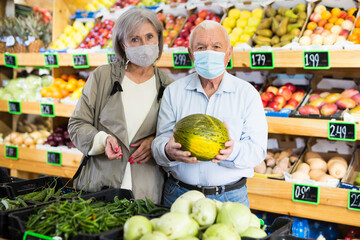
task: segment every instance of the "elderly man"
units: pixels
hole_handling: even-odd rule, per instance
[[[194,64],[196,72],[182,79],[177,80],[165,89],[158,118],[156,139],[152,143],[152,151],[157,163],[167,172],[168,176],[164,187],[163,204],[169,206],[183,193],[190,190],[197,190],[202,192],[209,198],[225,201],[239,202],[249,207],[246,184],[246,178],[252,177],[254,173],[253,168],[259,164],[265,157],[267,145],[267,123],[259,94],[253,86],[247,82],[233,76],[224,70],[232,55],[232,50],[226,30],[218,22],[206,20],[201,23],[191,32],[189,50],[190,57]],[[225,143],[226,149],[222,149],[213,161],[198,161],[190,152],[181,150],[181,144],[174,141],[173,128],[176,122],[189,115],[198,113],[210,115],[222,120],[226,125],[231,139]]]

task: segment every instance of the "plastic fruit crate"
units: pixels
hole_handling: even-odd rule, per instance
[[[24,223],[27,221],[30,215],[36,212],[37,208],[28,209],[21,211],[15,212],[9,215],[9,233],[10,239],[16,240],[18,239],[22,239],[26,231]],[[116,195],[119,199],[135,199],[132,193],[130,190],[114,188],[109,188],[95,193],[91,193],[83,196],[83,200],[87,200],[91,198],[95,198],[97,202],[112,202]],[[95,234],[89,234],[83,233],[78,235],[73,238],[75,240],[98,240],[103,233]],[[44,206],[45,204],[41,205]]]

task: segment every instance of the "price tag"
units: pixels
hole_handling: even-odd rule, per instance
[[[255,69],[274,69],[274,63],[273,52],[250,52],[250,68]]]
[[[47,154],[47,162],[48,164],[61,166],[61,164],[62,154],[59,152],[48,151]]]
[[[18,159],[18,147],[16,146],[5,145],[5,157],[11,159]]]
[[[88,68],[90,67],[88,59],[88,55],[86,54],[75,54],[71,55],[73,56],[73,68],[77,69],[84,68]]]
[[[47,53],[45,54],[44,55],[44,59],[46,68],[47,67],[59,67],[58,55],[53,53]]]
[[[329,51],[304,51],[303,53],[304,65],[304,69],[329,69],[330,67],[330,56]]]
[[[41,116],[46,117],[55,117],[55,108],[54,104],[46,103],[42,103],[40,104],[41,110]]]
[[[180,53],[174,53],[172,54],[173,60],[173,67],[179,69],[188,69],[193,68],[193,64],[188,53],[186,52],[182,52]]]
[[[111,53],[108,53],[107,56],[108,62],[109,64],[113,62],[117,62],[118,60],[115,54]]]
[[[17,62],[17,56],[12,54],[9,54],[5,53],[4,55],[5,61],[5,66],[7,67],[16,68],[18,67]]]
[[[328,124],[328,139],[333,140],[352,141],[356,141],[357,138],[356,133],[356,124],[354,123],[340,122],[335,122],[329,121]]]
[[[226,65],[226,69],[232,69],[233,67],[233,61],[231,56],[230,62],[229,60],[227,67]]]
[[[14,114],[22,114],[21,102],[17,101],[8,101],[8,107],[9,113]]]
[[[31,232],[27,231],[26,231],[23,237],[23,240],[54,240],[54,238],[47,236],[36,233]]]
[[[318,204],[319,202],[319,198],[320,190],[318,186],[314,186],[301,184],[294,183],[293,186],[292,196],[292,200],[297,202],[301,202],[313,204]]]
[[[348,192],[348,209],[360,211],[360,191],[354,191],[352,190]]]

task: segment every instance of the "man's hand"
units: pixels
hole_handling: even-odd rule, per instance
[[[226,148],[219,151],[220,154],[216,155],[216,156],[213,160],[212,158],[212,162],[217,163],[227,159],[231,154],[233,150],[234,142],[230,137],[229,127],[228,126],[226,122],[223,122],[228,131],[229,139],[230,140],[224,143],[226,144],[224,144]]]
[[[115,159],[121,159],[122,155],[123,155],[122,152],[121,147],[118,146],[118,143],[115,137],[111,136],[108,136],[106,139],[105,154],[110,160]]]
[[[150,136],[141,140],[134,144],[130,144],[131,147],[135,147],[137,148],[133,154],[131,156],[128,161],[131,163],[129,164],[139,163],[137,164],[148,162],[152,155],[151,150],[151,144],[154,139],[154,136]]]
[[[176,142],[173,136],[173,134],[170,139],[166,145],[165,146],[165,152],[168,158],[172,161],[179,161],[187,163],[199,163],[199,161],[195,158],[197,157],[191,157],[191,153],[188,151],[182,151],[181,148],[181,144]]]

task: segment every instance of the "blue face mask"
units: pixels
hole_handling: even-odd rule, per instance
[[[207,51],[200,51],[194,52],[194,65],[196,70],[199,75],[207,79],[213,79],[220,76],[220,75],[224,73],[225,69],[224,61],[225,55],[225,54],[226,53],[209,50],[205,50]]]

